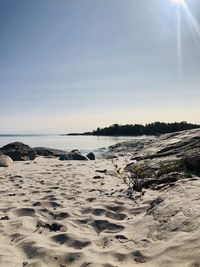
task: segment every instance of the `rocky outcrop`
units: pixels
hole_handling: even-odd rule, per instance
[[[72,151],[59,157],[59,160],[88,160],[88,158],[80,153],[80,151],[76,150],[72,150]]]
[[[137,140],[129,141],[120,142],[109,147],[108,149],[109,150],[105,152],[105,154],[118,153],[136,153],[136,154],[142,150],[144,148],[154,143],[154,142],[156,138],[149,138],[149,137],[146,139],[141,139]]]
[[[36,151],[27,145],[24,144],[20,142],[14,142],[9,144],[8,144],[0,148],[0,153],[9,156],[13,161],[17,161],[34,160],[36,157]]]
[[[156,159],[160,160],[165,159],[172,159],[181,158],[187,156],[191,157],[193,155],[195,156],[200,155],[200,129],[193,130],[189,130],[175,133],[171,134],[166,134],[156,138],[151,139],[134,141],[130,141],[119,143],[109,148],[109,153],[128,152],[132,154],[132,159],[139,161],[141,160]]]
[[[13,165],[13,160],[8,156],[4,155],[0,155],[0,167],[9,167],[12,163]]]
[[[178,180],[185,178],[190,178],[196,175],[200,177],[200,129],[197,129],[163,135],[151,140],[132,141],[120,143],[110,147],[108,153],[118,154],[125,151],[130,153],[132,155],[131,162],[123,169],[128,173],[127,175],[129,183],[128,194],[130,197],[136,191],[142,191],[143,188],[159,189],[163,187],[173,186]]]
[[[52,148],[40,147],[35,147],[34,150],[35,150],[37,155],[40,156],[49,157],[53,156],[51,157],[60,157],[66,154],[67,154],[67,152],[63,150],[51,149]]]

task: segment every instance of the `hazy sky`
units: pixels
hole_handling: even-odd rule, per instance
[[[188,16],[181,6],[181,55],[177,50],[177,5],[172,4],[172,0],[0,0],[0,132],[62,132],[91,130],[99,126],[104,126],[114,123],[143,123],[155,121],[186,121],[200,123],[200,26],[194,22],[194,18],[200,22],[200,0],[185,0],[194,17]]]

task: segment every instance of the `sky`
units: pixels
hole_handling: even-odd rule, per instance
[[[0,133],[59,133],[88,131],[113,124],[146,123],[157,121],[171,122],[178,121],[186,121],[200,124],[200,25],[200,0],[185,0],[184,5],[178,4],[178,0],[10,0],[0,0]]]

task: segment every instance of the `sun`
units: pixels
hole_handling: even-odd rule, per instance
[[[185,2],[185,0],[171,0],[172,4],[178,5],[179,6],[184,4]]]

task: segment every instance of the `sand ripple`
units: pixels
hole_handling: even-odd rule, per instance
[[[57,159],[50,159],[39,158],[28,164],[22,162],[15,163],[7,169],[2,169],[0,180],[1,184],[0,192],[1,196],[0,209],[0,267],[64,267],[68,266],[87,267],[116,267],[153,266],[157,267],[178,266],[189,267],[200,266],[200,199],[199,195],[200,181],[194,179],[189,182],[181,181],[174,187],[162,192],[147,191],[145,195],[135,201],[125,198],[120,191],[124,186],[121,180],[109,174],[114,172],[112,162],[108,160],[101,160],[94,162],[64,162],[60,165]],[[102,173],[101,177],[97,179],[96,170],[103,170],[108,169],[108,174]]]

